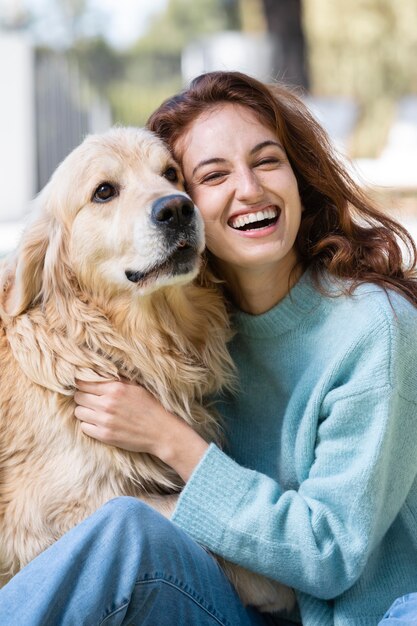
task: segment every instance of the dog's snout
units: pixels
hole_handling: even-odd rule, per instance
[[[175,194],[160,198],[153,203],[151,213],[152,219],[156,224],[174,229],[186,226],[191,222],[195,214],[195,210],[193,202],[183,195]]]

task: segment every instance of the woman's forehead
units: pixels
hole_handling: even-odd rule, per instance
[[[234,134],[232,129],[242,130],[246,128],[253,132],[267,135],[276,139],[280,140],[276,129],[261,116],[258,112],[254,111],[251,107],[236,103],[228,102],[214,104],[199,114],[189,125],[180,136],[176,142],[174,148],[176,158],[181,161],[187,150],[189,150],[191,145],[202,140],[201,149],[206,147],[206,141],[209,141],[212,146],[218,142],[220,147],[226,134],[230,133]]]

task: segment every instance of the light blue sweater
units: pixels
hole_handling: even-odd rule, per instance
[[[285,299],[267,313],[256,316],[237,313],[234,320],[237,333],[230,347],[240,374],[240,394],[225,398],[219,404],[228,437],[227,454],[212,444],[183,490],[173,519],[196,540],[226,558],[296,588],[303,626],[375,626],[395,598],[417,588],[417,309],[392,291],[389,299],[382,289],[370,284],[359,286],[352,297],[344,295],[323,296],[315,289],[307,271]]]

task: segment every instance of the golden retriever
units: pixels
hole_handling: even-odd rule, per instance
[[[5,581],[46,547],[112,497],[129,494],[142,498],[169,517],[175,503],[175,495],[181,488],[180,478],[168,467],[151,455],[127,452],[84,436],[74,415],[75,379],[96,380],[125,378],[143,384],[169,409],[192,425],[207,441],[219,441],[219,422],[204,404],[204,400],[232,381],[232,365],[225,345],[229,334],[227,313],[220,292],[202,271],[198,280],[204,241],[202,218],[183,189],[181,175],[167,148],[148,130],[117,127],[103,134],[90,136],[61,163],[35,202],[33,217],[3,275],[0,311],[0,568]],[[223,564],[243,599],[264,609],[282,607],[290,597],[286,588],[236,567]]]

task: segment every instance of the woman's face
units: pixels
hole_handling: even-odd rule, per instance
[[[296,179],[285,152],[275,133],[267,126],[261,123],[252,111],[244,106],[226,103],[218,106],[199,116],[179,141],[176,147],[180,155],[188,191],[201,212],[205,223],[207,248],[219,259],[220,267],[233,270],[274,266],[291,271],[297,259],[294,246],[300,224],[302,208]]]

